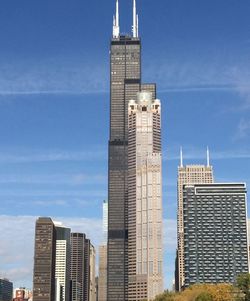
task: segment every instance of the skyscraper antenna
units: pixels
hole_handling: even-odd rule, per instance
[[[139,36],[139,18],[137,13],[137,39]]]
[[[116,0],[116,14],[113,21],[113,38],[118,38],[120,34],[119,21],[119,2],[120,1]]]
[[[119,27],[119,0],[116,0],[116,26]]]
[[[180,149],[180,167],[183,167],[183,155],[182,146]]]
[[[210,154],[208,146],[207,148],[207,167],[211,166],[210,165]]]
[[[138,17],[136,7],[136,0],[133,0],[133,27],[132,25],[133,32],[133,36],[134,38],[138,38]]]

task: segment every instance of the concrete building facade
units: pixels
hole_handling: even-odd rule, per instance
[[[207,151],[207,165],[189,165],[183,166],[183,160],[182,149],[181,151],[180,158],[181,156],[180,165],[178,168],[178,190],[177,194],[178,200],[177,225],[177,256],[176,260],[175,281],[175,285],[176,291],[180,291],[184,286],[185,275],[184,268],[184,232],[183,209],[183,186],[186,184],[212,183],[214,182],[213,169],[210,165],[209,158],[209,154]]]
[[[161,143],[161,104],[159,100],[154,99],[152,92],[141,92],[137,94],[137,99],[129,101],[128,110],[128,276],[128,300],[134,301],[145,300],[152,300],[163,291],[162,254],[162,170]]]
[[[242,273],[249,273],[249,267],[247,224],[246,193],[246,184],[217,184],[205,184],[185,185],[183,192],[184,243],[184,261],[185,281],[184,286],[187,287],[196,283],[235,283],[237,276]]]
[[[29,301],[27,300],[32,299],[32,291],[24,287],[19,287],[21,288],[15,288],[14,291],[14,296],[13,301]]]
[[[63,227],[61,223],[56,223],[56,266],[55,270],[56,284],[56,301],[70,301],[70,257],[71,253],[70,238],[70,234],[71,230],[69,228]]]
[[[34,268],[33,279],[33,301],[55,301],[55,270],[56,248],[56,230],[53,222],[51,218],[45,217],[41,217],[36,221],[35,240]]]
[[[99,267],[98,288],[98,300],[101,301],[106,301],[107,299],[107,240],[108,236],[107,232],[108,228],[108,203],[107,201],[103,201],[103,239],[102,243],[99,247]]]
[[[90,246],[89,263],[89,297],[88,301],[96,301],[96,275],[95,271],[96,265],[95,267],[96,259],[96,254],[94,246],[91,243]]]
[[[100,246],[99,247],[99,268],[98,287],[98,300],[101,301],[106,301],[107,299],[107,245],[102,245]]]

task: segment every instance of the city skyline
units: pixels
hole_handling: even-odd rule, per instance
[[[111,36],[112,17],[114,0],[105,5],[96,1],[89,3],[89,9],[96,14],[83,20],[84,5],[77,0],[74,5],[62,0],[59,12],[56,5],[52,3],[51,12],[46,12],[46,1],[42,4],[33,4],[28,0],[24,5],[16,4],[15,8],[6,3],[1,14],[1,31],[4,42],[0,50],[1,78],[1,146],[0,158],[1,170],[1,224],[6,231],[2,236],[4,243],[0,264],[10,277],[22,272],[26,275],[25,286],[31,279],[31,269],[27,260],[33,257],[33,241],[30,227],[37,216],[52,216],[70,226],[66,219],[85,232],[88,223],[97,224],[91,236],[95,239],[101,227],[101,210],[102,200],[107,198],[107,148],[106,143],[108,135],[108,40]],[[212,2],[196,7],[197,1],[192,1],[188,4],[160,1],[156,6],[147,1],[145,6],[138,0],[140,15],[140,34],[143,39],[143,57],[144,81],[158,81],[159,96],[163,105],[163,173],[163,196],[165,228],[170,234],[165,246],[166,250],[164,264],[166,280],[165,286],[170,288],[174,269],[177,196],[175,192],[179,147],[183,145],[185,163],[205,163],[206,145],[211,147],[211,162],[214,167],[217,182],[246,182],[250,186],[248,166],[250,156],[249,133],[250,123],[249,119],[248,60],[249,44],[247,16],[250,8],[246,1],[242,1],[242,7],[235,7],[232,1]],[[121,1],[122,10],[121,21],[130,33],[132,3]],[[24,247],[28,244],[32,251],[26,255],[17,255],[12,244]],[[195,18],[185,17],[184,10],[195,11]],[[14,232],[17,238],[12,243],[6,235]],[[22,220],[23,234],[15,232]],[[212,14],[212,18],[203,18],[206,10]],[[98,46],[92,39],[93,34],[98,37]],[[195,29],[196,24],[203,24],[202,30]],[[150,46],[153,42],[160,46],[154,49]],[[25,242],[19,242],[24,233]],[[29,15],[30,8],[34,9],[33,14]],[[88,112],[96,112],[91,118]],[[94,116],[99,123],[90,120]],[[235,17],[236,22],[230,18],[231,14]],[[183,46],[187,50],[183,56]],[[225,123],[221,127],[222,117]],[[167,18],[159,18],[165,14]],[[16,216],[21,216],[18,222]]]

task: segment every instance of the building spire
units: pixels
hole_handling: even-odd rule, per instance
[[[180,149],[180,166],[182,169],[183,165],[183,155],[182,146]]]
[[[208,146],[207,148],[207,167],[211,166],[210,165],[210,154]]]
[[[134,38],[138,38],[138,16],[136,8],[136,0],[133,0],[133,27],[132,25],[133,32],[133,36]]]
[[[119,21],[119,0],[116,0],[116,14],[113,19],[113,38],[118,38],[120,34]]]

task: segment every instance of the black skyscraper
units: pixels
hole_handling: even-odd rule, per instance
[[[128,186],[127,180],[128,164],[128,101],[137,97],[137,93],[142,90],[153,92],[154,97],[156,93],[154,84],[141,84],[141,42],[138,36],[138,16],[136,15],[135,0],[134,3],[134,15],[133,36],[120,35],[119,26],[119,15],[118,0],[116,1],[116,16],[114,17],[113,34],[110,50],[110,128],[109,151],[109,185],[108,189],[109,193],[108,232],[108,286],[107,291],[108,297],[108,301],[123,301],[127,300],[128,277],[128,218],[127,214]]]
[[[42,217],[36,221],[35,244],[34,266],[33,285],[33,301],[55,301],[55,268],[56,246],[56,230],[53,222],[50,218]]]

